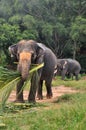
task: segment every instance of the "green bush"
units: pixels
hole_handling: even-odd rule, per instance
[[[77,58],[78,61],[80,62],[82,70],[81,68],[81,71],[82,73],[86,73],[86,55],[79,55]]]

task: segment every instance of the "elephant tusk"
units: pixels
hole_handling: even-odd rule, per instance
[[[65,64],[66,66],[67,62],[66,60],[63,66],[63,69],[65,69]]]

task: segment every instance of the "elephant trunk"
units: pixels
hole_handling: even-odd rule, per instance
[[[30,67],[31,63],[31,53],[25,52],[24,52],[20,53],[20,54],[18,68],[18,70],[21,74],[23,80],[25,81],[28,77]]]

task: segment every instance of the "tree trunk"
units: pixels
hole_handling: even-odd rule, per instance
[[[74,45],[73,54],[73,59],[76,59],[76,41],[74,41]]]

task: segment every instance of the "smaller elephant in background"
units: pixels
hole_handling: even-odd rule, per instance
[[[77,81],[79,79],[78,76],[80,72],[81,68],[81,66],[79,62],[73,59],[58,59],[57,62],[57,75],[59,72],[62,77],[62,80],[64,80],[66,75],[67,76],[70,78],[72,75],[72,78],[74,74],[75,77]]]

